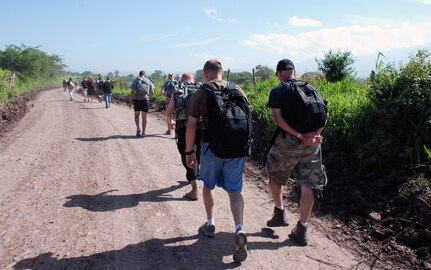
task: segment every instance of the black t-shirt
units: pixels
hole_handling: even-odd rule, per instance
[[[283,99],[284,95],[283,95],[282,91],[286,91],[286,89],[281,83],[271,90],[267,106],[273,109],[282,109],[283,105],[285,101]]]
[[[273,109],[281,109],[281,113],[284,120],[293,128],[299,132],[299,125],[294,117],[299,113],[300,109],[298,106],[298,101],[295,97],[291,88],[286,86],[282,83],[281,83],[271,90],[267,106]],[[289,82],[294,82],[294,80],[288,80],[286,85],[289,85]]]
[[[103,88],[102,88],[104,93],[112,93],[112,89],[114,88],[113,83],[111,81],[107,81],[103,83]]]

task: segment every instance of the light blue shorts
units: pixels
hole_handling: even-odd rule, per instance
[[[213,154],[209,147],[207,143],[203,143],[201,146],[200,173],[199,178],[203,181],[205,186],[211,190],[214,189],[215,185],[216,185],[224,189],[225,191],[233,193],[241,192],[243,180],[242,180],[244,169],[244,162],[245,158],[241,157],[242,158],[223,159],[219,158]]]

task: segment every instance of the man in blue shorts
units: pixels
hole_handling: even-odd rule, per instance
[[[145,71],[139,71],[139,76],[133,81],[130,87],[131,91],[129,99],[129,107],[134,107],[134,113],[135,111],[134,117],[137,130],[136,132],[136,136],[145,136],[145,133],[147,121],[147,115],[149,108],[149,98],[154,95],[154,85],[150,80],[145,77]],[[140,114],[142,114],[142,130],[141,132],[140,125]]]
[[[188,115],[188,121],[186,131],[186,160],[187,164],[191,169],[198,165],[193,146],[195,142],[198,127],[199,119],[202,118],[204,125],[204,134],[201,143],[200,172],[199,178],[204,182],[203,193],[203,198],[207,217],[207,221],[200,227],[199,231],[204,235],[208,237],[215,237],[215,224],[213,215],[215,202],[215,193],[214,189],[216,185],[228,192],[232,214],[234,219],[236,233],[234,239],[235,247],[232,259],[236,262],[243,262],[247,257],[247,237],[244,231],[243,223],[244,201],[241,193],[243,181],[242,180],[244,168],[244,157],[226,159],[217,157],[209,148],[208,139],[206,135],[208,127],[208,114],[209,110],[208,99],[210,92],[200,87],[191,97],[187,107]],[[217,59],[210,59],[205,64],[203,69],[205,81],[219,89],[227,88],[227,82],[222,80],[223,74],[222,64]],[[235,87],[244,97],[245,95],[242,89],[237,86]]]

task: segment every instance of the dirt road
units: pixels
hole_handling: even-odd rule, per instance
[[[197,229],[206,219],[202,200],[194,202],[183,199],[182,195],[189,190],[173,137],[164,134],[165,124],[162,118],[153,114],[148,115],[147,137],[139,138],[134,136],[133,112],[123,105],[114,105],[106,110],[103,103],[83,103],[81,97],[75,95],[75,101],[70,102],[61,88],[42,92],[32,108],[20,122],[17,127],[0,140],[0,269],[233,269],[351,269],[357,266],[360,259],[327,238],[311,224],[310,231],[311,245],[304,247],[296,246],[287,236],[297,219],[297,215],[289,214],[291,225],[287,228],[275,228],[273,235],[264,227],[273,207],[269,194],[255,185],[254,179],[246,179],[244,186],[245,212],[245,227],[249,237],[249,258],[240,265],[232,261],[234,227],[226,193],[217,188],[216,220],[216,238],[208,239],[198,234]]]

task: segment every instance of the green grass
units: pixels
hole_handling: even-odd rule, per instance
[[[1,89],[0,92],[0,101],[3,101],[20,95],[23,93],[34,90],[43,89],[54,87],[61,87],[62,85],[62,79],[60,78],[54,78],[56,79],[46,80],[34,80],[27,82],[23,82],[18,79],[15,86],[11,88],[7,87]]]

